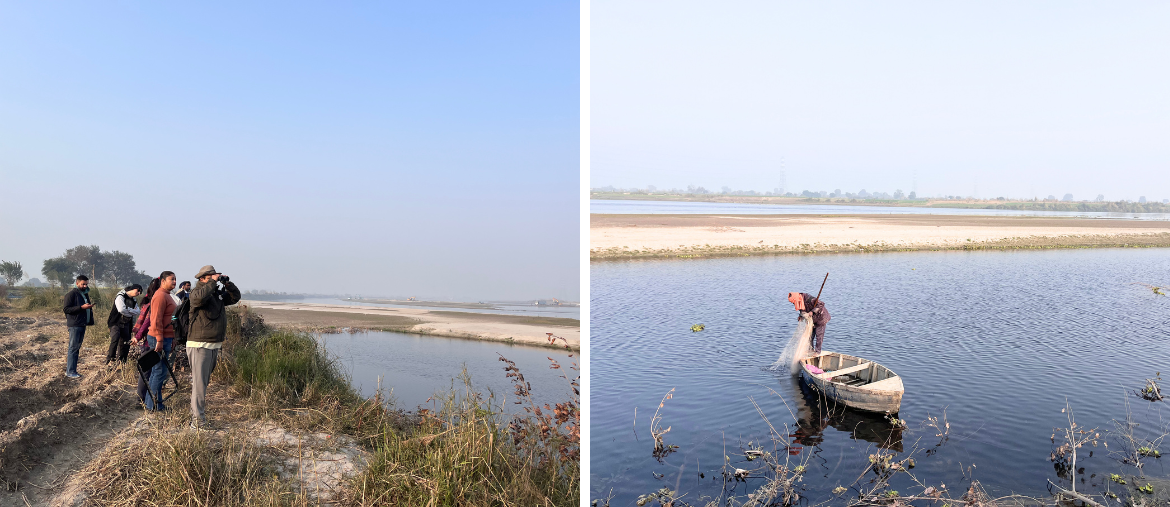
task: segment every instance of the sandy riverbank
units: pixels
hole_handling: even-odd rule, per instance
[[[259,301],[241,301],[263,316],[266,322],[276,325],[315,330],[350,328],[378,329],[410,333],[544,346],[549,345],[547,332],[563,338],[573,350],[580,350],[580,323],[576,319],[430,310],[422,309]]]
[[[977,249],[1083,248],[1088,247],[1170,247],[1170,222],[1074,218],[931,215],[817,215],[593,214],[590,226],[590,253],[593,261],[638,258],[677,258],[804,253]]]

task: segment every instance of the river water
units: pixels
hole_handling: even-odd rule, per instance
[[[435,393],[453,388],[463,389],[463,384],[458,378],[465,367],[471,377],[473,386],[487,396],[489,390],[495,393],[498,404],[505,402],[505,410],[516,410],[514,391],[504,369],[505,364],[498,359],[502,356],[514,362],[531,385],[534,400],[541,404],[567,401],[572,393],[568,381],[559,376],[567,372],[572,379],[577,373],[566,368],[579,361],[578,354],[556,349],[452,338],[372,331],[364,333],[323,334],[317,336],[330,353],[338,358],[363,396],[370,397],[377,392],[379,376],[385,393],[392,391],[397,407],[409,410],[422,406],[433,408],[427,400]],[[558,370],[550,369],[550,356],[564,368]]]
[[[637,496],[675,485],[690,505],[704,505],[707,498],[738,496],[741,503],[762,480],[725,484],[720,475],[723,465],[750,469],[742,450],[760,443],[770,449],[769,427],[752,402],[784,436],[794,460],[808,462],[802,492],[813,502],[834,499],[831,489],[850,485],[868,466],[867,456],[882,446],[917,460],[913,474],[927,484],[945,484],[958,497],[974,477],[994,495],[1016,493],[1046,496],[1047,479],[1060,482],[1050,458],[1054,428],[1066,425],[1065,402],[1071,404],[1079,428],[1099,427],[1111,450],[1090,447],[1079,456],[1081,491],[1104,487],[1102,474],[1136,472],[1109,455],[1121,447],[1109,434],[1114,419],[1124,419],[1128,401],[1141,438],[1154,438],[1170,419],[1167,403],[1150,403],[1128,393],[1159,372],[1170,373],[1170,298],[1139,284],[1170,285],[1170,252],[1163,249],[1104,249],[1088,250],[989,252],[931,252],[763,257],[690,261],[639,261],[591,264],[591,381],[590,386],[591,498],[615,497],[611,505],[634,505]],[[896,432],[879,416],[847,410],[833,414],[793,377],[767,369],[777,358],[796,325],[796,314],[786,299],[787,291],[815,292],[826,272],[831,272],[822,297],[831,313],[824,348],[873,359],[902,375],[906,389],[899,417],[908,422],[908,429]],[[664,441],[680,448],[660,461],[654,458],[648,424],[662,397],[672,388],[676,390],[661,410],[662,427],[672,427]],[[941,416],[944,410],[952,428],[944,439],[925,424],[928,416]],[[1144,473],[1157,478],[1170,475],[1164,459],[1149,459]],[[897,474],[892,488],[919,494],[907,475]],[[690,329],[699,322],[706,326],[700,333]],[[1170,455],[1170,441],[1160,451]]]
[[[942,208],[853,205],[786,205],[664,201],[612,200],[590,200],[590,214],[915,214],[938,215],[1079,217],[1142,220],[1170,220],[1170,213],[1125,213],[988,209]]]

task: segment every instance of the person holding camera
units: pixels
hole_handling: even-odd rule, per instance
[[[226,335],[227,325],[226,306],[236,304],[241,298],[241,293],[235,284],[230,281],[229,277],[218,272],[210,264],[200,269],[196,276],[198,281],[189,296],[190,304],[190,329],[187,336],[187,355],[190,363],[192,375],[191,407],[192,417],[191,428],[202,429],[206,424],[205,410],[206,390]]]

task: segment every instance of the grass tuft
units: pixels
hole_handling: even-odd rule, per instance
[[[255,505],[285,505],[291,493],[285,489],[284,482],[274,479],[276,472],[271,459],[263,456],[251,437],[239,431],[230,431],[220,435],[174,429],[166,430],[164,425],[159,425],[144,436],[130,438],[120,443],[120,452],[106,453],[88,467],[105,479],[104,487],[97,487],[90,497],[90,502],[105,505],[213,505],[232,506]]]

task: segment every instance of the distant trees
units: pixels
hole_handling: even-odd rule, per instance
[[[1104,202],[1104,196],[1103,194],[1099,194],[1095,200],[1097,201],[1095,202]]]
[[[900,200],[905,198],[905,195],[902,190],[898,189],[896,189],[893,195],[893,198],[896,199]]]
[[[0,276],[4,277],[7,285],[14,288],[24,276],[22,266],[19,262],[11,261],[0,261]]]
[[[62,256],[44,260],[41,273],[50,281],[63,287],[70,286],[77,275],[84,274],[91,277],[95,284],[101,282],[108,286],[119,286],[137,283],[147,285],[152,278],[144,272],[138,271],[132,255],[118,251],[103,251],[96,245],[80,245],[69,249]]]
[[[916,191],[911,191],[908,197],[911,200],[916,200],[917,198]]]
[[[41,272],[50,283],[65,287],[69,285],[78,273],[71,264],[64,256],[47,259],[43,262],[43,266]]]
[[[1070,202],[1074,200],[1073,194],[1069,193],[1065,194],[1062,200],[1066,202]]]

